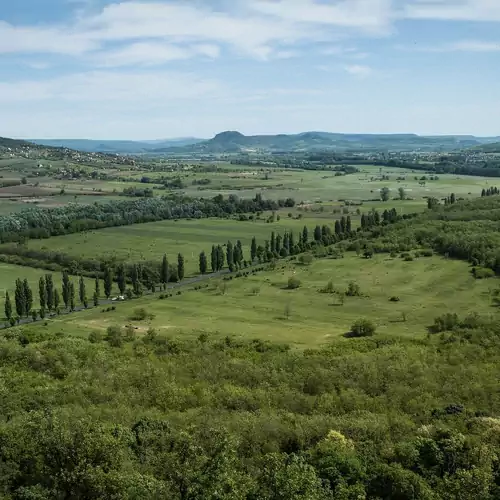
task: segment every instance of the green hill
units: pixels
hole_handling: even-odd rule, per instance
[[[483,144],[494,139],[478,138],[471,136],[420,136],[412,134],[341,134],[322,132],[308,132],[290,135],[283,134],[246,136],[236,131],[226,131],[218,134],[212,139],[195,144],[182,147],[155,148],[156,153],[187,154],[211,154],[257,152],[267,153],[316,151],[323,150],[350,151],[449,151],[464,149]]]

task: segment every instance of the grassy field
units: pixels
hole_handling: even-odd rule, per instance
[[[71,202],[88,203],[116,198],[125,188],[152,188],[155,196],[174,193],[197,197],[213,197],[218,194],[228,195],[234,194],[242,198],[252,198],[258,192],[267,198],[274,199],[292,197],[298,203],[310,204],[321,203],[327,206],[338,205],[339,200],[364,201],[367,206],[377,206],[377,202],[366,200],[377,200],[381,187],[388,187],[391,191],[391,198],[398,198],[398,188],[403,187],[410,200],[400,207],[402,211],[412,211],[424,209],[426,205],[425,198],[430,196],[440,198],[448,196],[453,192],[459,197],[479,196],[482,188],[497,184],[497,179],[480,177],[448,175],[440,175],[438,180],[419,182],[424,172],[408,171],[403,169],[373,166],[361,166],[359,173],[337,177],[333,172],[241,166],[218,164],[218,172],[198,172],[189,168],[171,173],[172,165],[165,164],[165,171],[153,172],[138,167],[134,170],[116,170],[111,167],[105,172],[119,177],[113,180],[76,179],[72,180],[43,177],[28,177],[28,185],[17,188],[1,188],[0,194],[7,198],[11,195],[28,199],[34,196],[44,199],[38,205],[43,207],[58,206]],[[36,159],[0,159],[0,171],[4,179],[19,180],[27,172],[36,173]],[[163,190],[159,184],[144,184],[139,181],[144,175],[153,180],[166,176],[171,178],[180,177],[185,187],[180,190]],[[0,213],[8,212],[12,202],[7,199],[0,199]],[[206,185],[195,184],[203,178],[211,182]],[[55,162],[55,166],[64,168],[64,162]],[[398,203],[392,200],[391,204]]]
[[[312,215],[301,220],[285,218],[273,223],[267,223],[263,220],[255,221],[244,221],[217,219],[210,219],[166,221],[117,227],[69,235],[53,237],[45,240],[32,240],[27,243],[29,248],[54,250],[77,256],[112,258],[134,262],[141,260],[160,260],[165,253],[173,260],[179,252],[184,254],[187,274],[198,274],[199,254],[202,250],[209,253],[213,244],[224,244],[231,240],[234,244],[239,238],[244,246],[245,259],[249,258],[250,242],[255,235],[259,244],[270,238],[272,230],[282,235],[287,231],[294,231],[296,239],[306,224],[311,234],[316,224],[324,224],[326,220],[314,218]]]
[[[19,278],[23,280],[27,279],[33,292],[34,300],[34,307],[39,309],[38,292],[38,284],[40,277],[49,274],[53,275],[54,284],[61,294],[61,273],[53,273],[40,269],[3,263],[0,263],[0,297],[2,297],[0,316],[1,319],[3,316],[3,300],[5,296],[5,292],[8,291],[14,306],[14,299],[15,281]],[[94,292],[94,280],[85,279],[87,295],[90,303]],[[78,276],[71,279],[75,282],[76,300],[78,303]],[[102,295],[103,289],[102,283],[100,289]]]
[[[157,296],[139,299],[131,303],[118,304],[116,311],[103,313],[99,308],[51,321],[47,328],[51,331],[70,331],[75,334],[86,335],[95,330],[104,331],[108,326],[133,324],[142,335],[150,326],[169,336],[194,337],[203,332],[219,337],[229,335],[242,338],[258,338],[291,343],[300,348],[320,346],[345,334],[357,318],[368,318],[377,325],[377,333],[424,336],[434,317],[446,312],[455,312],[461,316],[473,311],[483,315],[499,315],[489,300],[490,289],[495,288],[496,280],[477,281],[472,278],[465,263],[436,257],[422,258],[409,262],[380,255],[369,261],[350,254],[343,259],[319,259],[306,267],[288,261],[275,270],[228,281],[210,280],[207,288],[195,291],[191,285],[180,294],[160,301]],[[350,281],[354,281],[360,286],[362,297],[346,297],[342,306],[337,295],[318,292],[332,279],[335,288],[345,291]],[[135,322],[128,319],[132,309],[142,307],[156,316],[152,321]],[[297,290],[285,290],[289,276],[299,277],[302,284]],[[400,297],[400,302],[390,302],[392,296]]]

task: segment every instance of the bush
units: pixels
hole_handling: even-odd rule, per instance
[[[376,326],[370,321],[366,319],[359,319],[351,326],[350,336],[355,337],[364,337],[373,336],[376,330]]]
[[[334,281],[330,280],[325,287],[324,287],[319,291],[322,293],[332,294],[336,292],[335,288],[334,287],[333,282]]]
[[[129,317],[130,320],[137,321],[143,321],[147,319],[154,319],[154,315],[150,313],[144,308],[136,308],[133,312]]]
[[[486,279],[495,277],[495,273],[492,269],[480,267],[473,267],[471,272],[475,279]]]
[[[301,286],[301,281],[297,278],[294,276],[293,276],[288,279],[287,288],[288,289],[290,290],[297,289]]]
[[[92,331],[89,335],[89,341],[92,343],[97,343],[101,341],[103,337],[100,331]]]
[[[392,296],[390,299],[391,302],[399,302],[400,300],[400,298],[396,296]]]
[[[303,265],[309,265],[311,264],[313,260],[313,256],[311,254],[307,253],[299,256],[299,263]]]
[[[448,331],[450,331],[459,326],[460,322],[457,314],[455,313],[447,313],[434,319],[434,323],[432,327],[430,327],[430,331],[434,333],[438,333]]]
[[[361,296],[360,288],[358,284],[352,281],[348,284],[348,288],[346,292],[345,291],[345,295],[350,297]]]

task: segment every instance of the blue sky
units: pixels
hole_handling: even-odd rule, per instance
[[[500,135],[500,0],[164,0],[160,1],[76,0],[18,0],[2,3],[0,14],[0,135],[9,137],[52,138],[147,139],[188,136],[209,137],[223,130],[238,130],[246,134],[292,133],[310,130],[341,132]]]

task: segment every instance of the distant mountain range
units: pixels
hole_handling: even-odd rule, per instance
[[[283,134],[246,136],[236,131],[225,131],[208,140],[190,137],[184,138],[144,141],[96,140],[72,139],[32,139],[33,143],[46,146],[60,147],[87,152],[94,152],[125,155],[130,154],[166,154],[197,155],[243,153],[278,153],[309,152],[329,150],[341,152],[352,151],[364,152],[401,151],[450,151],[473,148],[478,151],[494,152],[500,148],[500,137],[477,137],[468,135],[422,136],[414,134],[346,134],[322,132],[308,132],[289,135]]]
[[[109,140],[66,139],[31,139],[28,141],[41,145],[55,147],[60,147],[87,152],[94,152],[114,154],[134,154],[147,153],[159,148],[184,147],[201,142],[205,139],[193,138],[177,138],[170,139],[143,141]]]
[[[228,131],[218,134],[212,139],[180,147],[155,148],[156,153],[185,154],[214,154],[256,152],[307,152],[323,150],[350,151],[411,151],[415,150],[424,151],[449,151],[469,148],[498,141],[499,137],[485,138],[470,136],[420,136],[413,134],[344,134],[321,132],[308,132],[291,135],[268,135],[246,136],[236,131]]]

